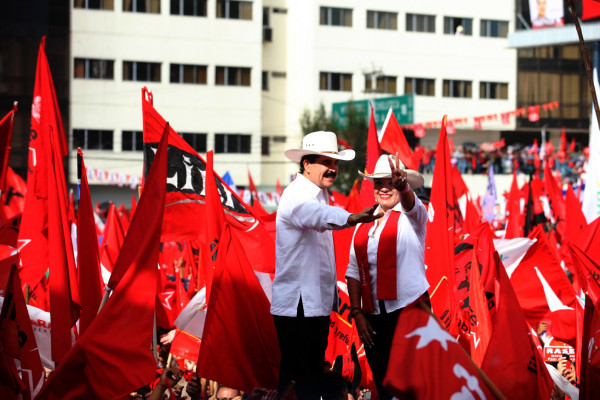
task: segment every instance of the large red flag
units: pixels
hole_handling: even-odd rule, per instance
[[[0,221],[5,224],[10,220],[22,214],[24,209],[25,201],[25,196],[27,192],[27,186],[21,177],[12,170],[12,168],[8,167],[6,173],[5,190],[3,190],[0,199]],[[11,246],[16,247],[17,243],[16,237],[13,245]],[[18,230],[19,225],[15,226]]]
[[[529,329],[502,263],[496,263],[495,268],[495,300],[496,310],[492,320],[492,333],[486,354],[482,364],[482,368],[488,376],[505,396],[512,399],[548,399],[552,390],[553,382],[546,368],[541,354],[531,338]]]
[[[408,307],[402,311],[399,317],[392,345],[387,372],[384,382],[386,389],[395,396],[399,398],[438,399],[470,398],[477,399],[490,399],[494,397],[480,376],[476,368],[469,357],[451,335],[439,325],[435,317],[419,307]]]
[[[79,149],[78,155],[81,165],[81,175],[80,196],[78,204],[77,225],[77,262],[81,301],[81,310],[79,324],[79,332],[81,336],[86,331],[98,312],[102,296],[102,280],[100,266],[98,247],[98,241],[89,188],[86,169],[83,159],[83,155]]]
[[[48,214],[49,278],[50,310],[52,322],[51,338],[52,352],[52,358],[54,362],[60,362],[72,346],[71,327],[78,321],[81,304],[70,226],[67,213],[66,185],[62,157],[59,151],[59,141],[56,137],[56,133],[51,129],[47,156],[49,161],[47,173],[48,189]]]
[[[600,266],[595,262],[584,252],[576,245],[572,243],[566,243],[576,272],[576,278],[581,288],[588,293],[594,302],[597,302],[600,298]]]
[[[582,211],[581,203],[575,194],[571,185],[567,185],[566,194],[566,209],[565,213],[566,219],[566,236],[568,240],[574,240],[578,234],[587,224],[585,217]]]
[[[111,278],[116,273],[120,275],[112,294],[100,312],[51,376],[42,394],[42,398],[53,399],[77,398],[106,399],[119,399],[147,384],[155,377],[156,362],[151,352],[154,320],[154,311],[158,273],[157,268],[160,237],[165,200],[168,136],[165,132],[158,147],[151,170],[147,177],[144,189]]]
[[[249,392],[255,387],[275,388],[277,384],[280,356],[274,322],[269,310],[270,304],[250,265],[240,242],[232,234],[229,225],[225,224],[220,240],[215,273],[212,284],[212,292],[207,311],[197,368],[198,375],[217,381],[225,385]]]
[[[50,151],[51,131],[55,137],[59,156],[64,157],[67,153],[67,143],[57,101],[52,78],[45,52],[45,37],[43,37],[40,44],[37,63],[35,85],[34,87],[29,148],[26,206],[24,210],[19,236],[19,251],[21,255],[21,262],[19,273],[23,284],[33,288],[38,284],[49,267],[48,242],[48,171],[51,167]]]
[[[370,119],[368,131],[366,161],[365,169],[366,173],[373,173],[376,164],[382,153],[377,136],[377,131],[372,106],[371,108]],[[370,206],[375,203],[374,194],[374,184],[366,179],[363,179],[360,190],[360,200],[365,207]]]
[[[452,174],[450,166],[450,155],[446,131],[446,116],[444,116],[436,150],[436,161],[434,169],[430,201],[428,209],[429,219],[425,241],[425,262],[427,269],[427,278],[433,289],[431,299],[434,312],[444,323],[453,335],[457,333],[457,327],[452,324],[455,318],[455,305],[452,290],[455,285],[454,258],[454,232],[455,216]],[[439,284],[445,280],[447,284]]]
[[[475,238],[474,247],[472,254],[472,258],[470,278],[469,303],[477,320],[476,325],[472,327],[470,332],[471,336],[471,349],[470,353],[476,365],[481,366],[490,340],[492,329],[488,304],[485,289],[481,275],[483,266],[480,267],[477,255],[479,241]]]
[[[5,192],[5,186],[6,176],[11,150],[11,144],[13,133],[14,119],[17,109],[17,102],[15,102],[12,109],[0,122],[0,192]]]
[[[394,155],[398,152],[398,157],[404,164],[407,168],[415,170],[418,169],[418,164],[415,165],[411,150],[403,132],[394,115],[391,107],[390,107],[379,136],[379,142],[382,150]]]
[[[206,163],[187,142],[176,133],[173,129],[169,127],[169,152],[168,175],[165,215],[162,237],[162,241],[175,241],[187,238],[204,240],[206,213],[204,192]],[[258,219],[239,197],[215,174],[215,179],[227,221],[233,229],[232,233],[243,243],[246,253],[255,271],[273,273],[275,269],[275,243],[274,236],[266,228],[264,223]],[[142,105],[144,125],[145,170],[150,167],[150,157],[153,153],[152,149],[159,140],[165,125],[165,120],[152,106],[153,95],[144,87],[142,91]]]
[[[4,298],[0,315],[0,340],[7,354],[19,360],[19,370],[21,374],[21,379],[25,386],[22,397],[26,400],[33,399],[40,391],[44,382],[44,372],[26,304],[21,289],[21,285],[16,266],[14,264],[10,269],[7,287],[2,294]]]
[[[600,355],[598,342],[600,342],[600,302],[594,302],[586,293],[585,300],[585,308],[582,337],[582,347],[579,352],[581,354],[580,387],[580,399],[590,400],[597,399],[600,395]]]
[[[566,230],[565,222],[566,216],[566,207],[565,200],[562,195],[561,188],[559,188],[554,178],[549,166],[549,162],[544,162],[544,188],[550,204],[550,207],[552,211],[557,232],[563,237],[564,237]]]
[[[513,172],[513,178],[506,208],[507,216],[507,224],[505,236],[505,239],[512,239],[524,236],[523,235],[523,227],[520,220],[521,210],[520,201],[521,197],[519,188],[518,187],[516,171],[515,169]]]

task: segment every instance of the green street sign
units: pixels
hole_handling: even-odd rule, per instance
[[[397,120],[400,125],[414,123],[414,94],[373,99],[374,115],[375,123],[379,128],[383,125],[389,109],[391,107]],[[355,108],[356,112],[364,114],[368,123],[369,115],[369,100],[356,100],[358,101],[333,103],[332,106],[332,116],[334,120],[337,119],[338,123],[343,126],[347,126],[348,110],[350,104]]]

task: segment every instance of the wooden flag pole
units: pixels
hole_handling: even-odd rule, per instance
[[[597,97],[593,80],[589,57],[585,43],[582,33],[581,28],[575,7],[575,0],[568,0],[569,4],[571,13],[573,17],[578,35],[580,47],[583,56],[587,77],[588,82],[590,89],[592,100],[593,105],[597,121],[600,127],[600,109],[598,103]]]

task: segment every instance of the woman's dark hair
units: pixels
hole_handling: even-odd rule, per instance
[[[319,155],[317,154],[307,154],[302,157],[300,161],[300,168],[299,173],[302,174],[303,174],[304,170],[304,167],[303,162],[306,160],[311,164],[315,163],[319,157]]]

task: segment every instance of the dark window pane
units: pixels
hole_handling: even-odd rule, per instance
[[[79,147],[80,148],[85,149],[85,130],[75,129],[73,131],[73,148],[75,149]]]
[[[215,146],[214,144],[215,149],[215,153],[224,153],[225,151],[225,135],[223,134],[216,134],[215,137]]]
[[[250,143],[251,141],[251,136],[249,135],[240,135],[240,153],[250,153],[251,151]]]

